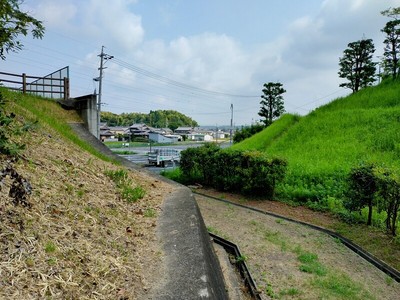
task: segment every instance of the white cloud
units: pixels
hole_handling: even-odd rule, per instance
[[[380,15],[380,11],[389,7],[398,6],[398,0],[324,0],[318,11],[293,20],[280,30],[283,34],[274,40],[266,40],[261,34],[257,45],[246,45],[217,29],[213,32],[193,31],[200,33],[186,36],[179,29],[172,40],[157,39],[147,40],[140,15],[135,12],[136,1],[124,0],[109,1],[105,0],[67,0],[61,1],[37,0],[35,10],[49,24],[63,28],[72,36],[85,42],[86,53],[94,51],[85,62],[85,67],[92,65],[96,77],[99,60],[97,56],[101,45],[105,45],[107,53],[160,75],[181,82],[204,89],[234,94],[256,95],[261,94],[262,83],[273,81],[280,81],[288,92],[284,95],[288,110],[304,113],[330,99],[327,95],[335,95],[339,89],[338,61],[348,43],[364,37],[372,38],[377,49],[376,56],[381,52],[383,36],[380,30],[387,20]],[[198,121],[205,123],[207,118],[206,112],[222,110],[229,107],[226,102],[234,101],[235,109],[241,110],[239,123],[244,123],[257,115],[259,99],[235,99],[209,96],[202,98],[191,91],[178,88],[153,79],[147,78],[126,68],[108,62],[107,67],[105,84],[114,84],[113,79],[124,89],[132,88],[122,101],[129,105],[130,98],[141,107],[152,109],[159,107],[171,109],[175,108],[203,114]],[[246,106],[252,107],[254,111],[245,114]],[[181,7],[177,5],[171,8],[169,13],[179,13],[173,9]],[[263,20],[259,23],[271,27],[267,20]],[[104,92],[111,92],[113,87],[105,87]],[[115,89],[114,94],[122,95],[122,91]],[[168,27],[171,31],[178,29]]]
[[[43,21],[44,25],[53,28],[65,28],[77,14],[78,9],[76,5],[69,1],[61,1],[43,0],[37,2],[33,9],[35,18]],[[27,3],[28,6],[30,3]]]
[[[130,5],[135,3],[137,1],[127,0],[115,0],[111,2],[106,0],[91,0],[82,7],[82,19],[81,30],[88,31],[91,35],[95,36],[97,41],[101,41],[102,44],[112,46],[115,48],[119,48],[123,51],[131,51],[137,47],[143,40],[144,36],[144,30],[141,23],[141,17],[131,12]]]
[[[34,12],[35,17],[44,22],[46,27],[58,30],[62,30],[71,37],[86,38],[86,42],[112,46],[123,51],[131,51],[141,44],[143,40],[145,32],[142,26],[141,17],[132,12],[132,8],[137,1],[135,0],[115,0],[111,1],[105,0],[91,0],[87,1],[75,0],[54,1],[52,0],[38,0],[34,6],[30,7]]]

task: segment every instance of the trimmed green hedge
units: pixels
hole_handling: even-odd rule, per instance
[[[182,176],[186,182],[193,183],[198,183],[216,188],[219,190],[237,192],[254,195],[265,196],[273,198],[275,193],[275,187],[277,183],[283,180],[286,170],[287,165],[286,161],[276,158],[269,158],[264,153],[257,151],[246,151],[227,149],[221,150],[216,144],[207,144],[197,148],[189,148],[181,152],[180,168],[182,172]]]

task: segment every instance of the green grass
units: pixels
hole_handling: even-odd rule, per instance
[[[149,208],[145,210],[143,214],[144,216],[145,217],[152,218],[156,216],[156,212],[153,208]]]
[[[112,150],[113,153],[120,155],[132,155],[137,154],[137,152],[126,150]]]
[[[270,156],[286,159],[288,163],[287,175],[285,181],[277,187],[277,197],[282,200],[293,200],[301,203],[327,201],[328,196],[334,199],[342,199],[345,186],[345,179],[351,168],[361,162],[371,162],[376,164],[389,166],[396,170],[400,170],[400,129],[400,82],[385,82],[378,86],[367,88],[353,95],[338,99],[317,109],[308,115],[300,118],[296,116],[286,115],[261,132],[233,147],[239,149],[254,149],[265,152]],[[325,202],[320,208],[329,206]]]
[[[284,114],[281,118],[272,124],[268,129],[269,130],[264,130],[256,134],[251,138],[245,141],[247,143],[239,143],[232,146],[232,149],[249,150],[257,150],[262,151],[271,144],[284,133],[286,132],[295,124],[302,118],[297,115],[288,114]]]
[[[300,271],[308,273],[315,274],[319,276],[324,276],[327,274],[327,270],[318,260],[318,255],[317,255],[313,253],[306,252],[304,252],[298,255],[298,259],[301,263],[300,268],[299,266]]]
[[[122,199],[126,200],[129,203],[133,203],[141,199],[145,196],[145,190],[140,186],[133,187],[132,182],[129,178],[127,169],[120,169],[115,171],[109,170],[105,171],[105,175],[107,175],[116,185],[119,190]]]
[[[350,299],[361,299],[359,300],[368,299],[376,299],[366,291],[364,289],[361,285],[354,282],[351,278],[344,274],[338,274],[331,272],[327,276],[323,277],[317,277],[312,281],[312,285],[319,289],[320,293],[321,299],[341,299],[345,300]]]
[[[97,157],[105,161],[110,161],[118,165],[117,161],[112,159],[101,153],[94,148],[85,141],[81,140],[75,133],[72,128],[67,124],[70,122],[82,122],[79,117],[75,112],[69,112],[62,109],[60,105],[53,100],[46,99],[41,97],[13,92],[5,88],[1,88],[1,91],[5,98],[11,103],[13,112],[18,115],[28,110],[32,115],[32,121],[39,121],[39,124],[46,124],[67,139],[78,146],[83,150],[88,152]]]
[[[47,242],[44,249],[46,253],[52,253],[56,251],[56,247],[54,243],[52,241],[48,241],[50,242]]]

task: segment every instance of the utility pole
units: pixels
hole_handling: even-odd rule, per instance
[[[230,144],[232,144],[233,126],[233,104],[231,104],[231,115],[230,130]]]
[[[98,56],[100,57],[100,67],[97,69],[100,71],[100,75],[98,79],[99,83],[99,89],[97,105],[97,136],[99,140],[100,138],[100,123],[101,109],[102,101],[101,103],[102,91],[102,86],[103,70],[107,68],[105,66],[104,68],[105,61],[106,61],[113,58],[113,56],[104,53],[104,46],[102,46],[101,52]]]

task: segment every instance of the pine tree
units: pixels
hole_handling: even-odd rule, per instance
[[[340,69],[338,73],[339,77],[347,79],[349,81],[338,86],[343,87],[350,88],[354,93],[363,88],[372,84],[375,80],[376,64],[372,60],[375,49],[372,39],[364,39],[355,42],[349,43],[347,48],[344,52],[343,57],[341,57],[339,63]]]
[[[261,104],[261,108],[258,114],[266,119],[261,121],[267,126],[271,125],[274,119],[278,118],[280,116],[285,112],[283,99],[282,94],[286,92],[281,83],[276,83],[270,82],[263,85],[264,89],[262,90],[263,94],[261,97],[263,100],[259,103]]]

